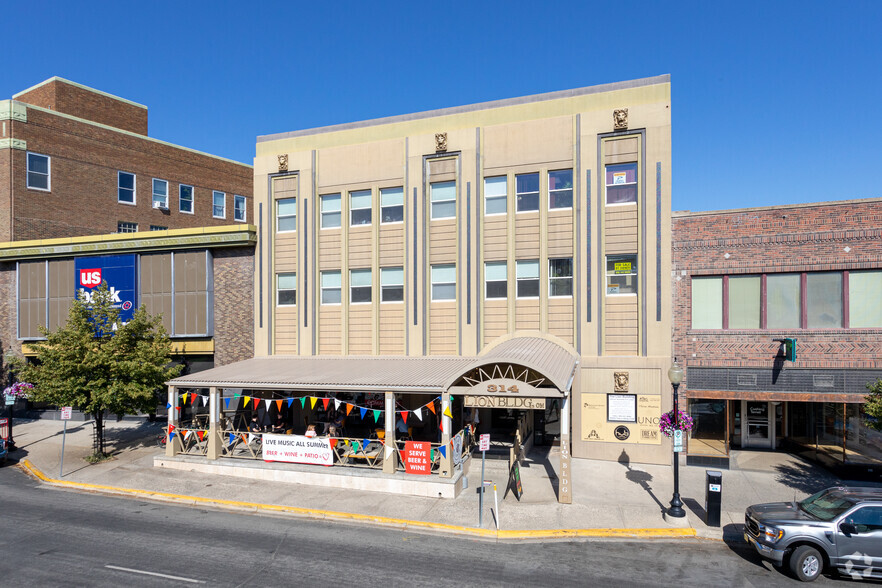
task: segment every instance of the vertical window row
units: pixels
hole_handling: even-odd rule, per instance
[[[168,182],[164,180],[154,178],[152,181],[152,204],[153,208],[168,209]]]
[[[226,217],[226,193],[219,191],[213,191],[212,202],[212,216],[215,218],[220,218],[222,219]]]
[[[234,195],[234,221],[241,222],[246,222],[247,220],[246,197],[239,195]]]
[[[50,191],[51,187],[51,157],[31,152],[27,152],[26,156],[27,174],[27,188],[44,191]]]

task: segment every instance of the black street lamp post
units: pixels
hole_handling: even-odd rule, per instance
[[[673,451],[673,481],[674,487],[672,499],[668,511],[669,516],[677,518],[685,517],[685,513],[679,492],[679,455],[677,451]],[[675,425],[675,430],[679,427],[679,422],[678,389],[684,375],[682,368],[678,365],[675,358],[673,365],[668,369],[668,375],[673,387],[673,421]]]
[[[8,426],[7,449],[10,451],[16,448],[15,447],[13,432],[13,422],[14,400],[12,404],[7,404],[8,414]],[[14,382],[14,378],[10,364],[10,360],[15,356],[11,348],[4,355],[4,363],[7,369],[8,377],[8,386],[12,386]],[[2,398],[6,403],[6,397]]]

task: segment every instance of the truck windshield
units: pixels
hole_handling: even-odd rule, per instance
[[[828,489],[811,496],[804,500],[798,503],[799,508],[803,511],[823,521],[829,521],[835,518],[856,504],[856,503],[837,490],[832,490]]]

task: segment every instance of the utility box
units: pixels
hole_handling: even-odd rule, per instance
[[[705,502],[706,522],[707,526],[720,527],[721,509],[722,483],[722,471],[706,470],[706,497]]]

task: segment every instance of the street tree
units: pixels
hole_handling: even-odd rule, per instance
[[[32,343],[36,362],[19,365],[21,379],[35,384],[32,399],[58,406],[74,406],[93,417],[95,430],[93,460],[106,457],[104,427],[106,414],[124,415],[155,411],[158,392],[163,384],[180,373],[181,366],[170,366],[171,343],[159,316],[151,317],[143,306],[136,310],[132,319],[124,324],[120,321],[118,308],[114,308],[111,294],[105,282],[88,294],[78,296],[72,303],[66,324],[53,331],[41,327],[45,340]]]
[[[874,382],[866,385],[869,391],[868,395],[865,397],[866,402],[863,408],[863,413],[873,418],[868,421],[867,425],[877,430],[882,430],[882,379],[878,379]]]

